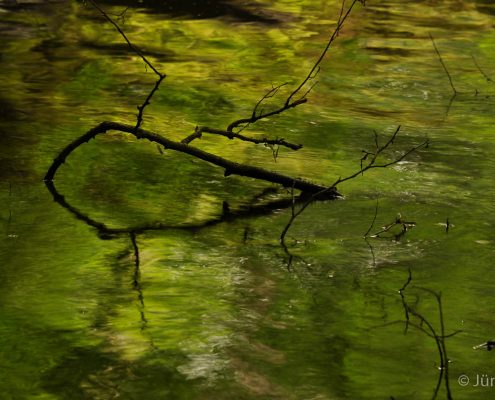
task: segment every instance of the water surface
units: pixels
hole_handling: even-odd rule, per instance
[[[373,150],[375,130],[381,143],[401,124],[400,135],[383,159],[388,162],[427,138],[431,145],[391,168],[375,170],[339,186],[346,199],[313,204],[295,222],[286,238],[293,264],[277,239],[291,216],[291,208],[219,222],[225,201],[235,213],[271,185],[236,176],[224,177],[221,169],[118,133],[101,136],[78,149],[59,170],[54,183],[67,204],[89,219],[121,231],[134,227],[167,225],[167,229],[139,230],[132,234],[105,235],[54,200],[42,179],[52,160],[65,145],[104,119],[134,124],[136,111],[156,79],[94,10],[78,1],[0,1],[0,168],[2,289],[0,293],[0,386],[4,399],[431,399],[438,380],[439,355],[435,340],[411,325],[405,334],[405,311],[398,291],[412,274],[405,298],[440,332],[439,304],[425,288],[441,292],[445,333],[463,331],[447,339],[451,396],[456,399],[492,399],[494,387],[474,387],[477,375],[495,376],[492,353],[472,348],[494,337],[492,268],[494,252],[494,84],[479,71],[473,57],[487,76],[495,78],[494,6],[488,1],[449,0],[404,2],[389,0],[357,6],[323,64],[308,103],[244,130],[255,137],[280,137],[305,146],[297,152],[281,148],[275,163],[271,148],[206,136],[193,144],[215,154],[327,184],[358,170],[363,150]],[[272,84],[297,83],[308,72],[333,29],[340,5],[339,1],[201,1],[195,8],[180,2],[101,1],[101,5],[116,15],[130,5],[121,27],[167,77],[146,112],[143,126],[176,141],[192,133],[196,124],[224,128],[233,120],[250,115],[254,105]],[[416,225],[403,236],[363,239],[375,215],[377,197],[379,206],[372,234],[400,216]],[[458,92],[455,97],[428,35],[433,35]],[[456,381],[464,373],[472,380],[465,388]],[[263,201],[291,196],[280,191]],[[135,248],[139,248],[139,271],[136,271]],[[444,385],[437,398],[447,398]]]

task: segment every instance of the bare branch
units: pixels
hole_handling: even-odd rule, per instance
[[[344,178],[340,177],[334,182],[332,186],[336,187],[338,184],[354,178],[359,175],[363,175],[366,171],[377,168],[385,168],[398,163],[405,159],[409,155],[415,152],[421,148],[427,148],[429,144],[429,140],[427,139],[418,145],[411,148],[400,156],[387,163],[380,164],[376,164],[377,158],[381,154],[391,145],[392,145],[401,128],[400,124],[386,143],[382,146],[379,145],[377,135],[375,131],[375,152],[370,152],[363,150],[365,154],[361,160],[360,170]],[[368,164],[363,167],[363,162],[368,160]],[[368,159],[370,155],[372,159]]]
[[[262,113],[256,116],[248,118],[244,118],[234,121],[227,127],[226,131],[232,132],[232,130],[240,125],[247,124],[251,124],[256,122],[259,120],[267,118],[281,113],[289,109],[297,106],[307,102],[307,99],[303,98],[295,101],[289,104],[279,108],[270,112]]]
[[[157,90],[158,90],[161,83],[166,77],[166,74],[163,74],[156,69],[153,64],[149,61],[141,50],[137,46],[133,44],[124,32],[116,22],[111,18],[109,14],[98,5],[96,1],[92,0],[87,0],[93,7],[97,9],[108,22],[114,26],[114,27],[127,43],[130,49],[142,59],[146,66],[150,67],[150,68],[158,77],[157,81],[144,101],[141,105],[137,107],[138,111],[137,117],[137,121],[135,127],[135,132],[139,129],[143,121],[143,116],[145,108],[150,104],[151,99]],[[123,18],[127,9],[117,17],[119,18]]]
[[[274,97],[280,88],[288,84],[289,83],[283,83],[283,84],[273,87],[269,90],[265,94],[258,102],[255,106],[252,113],[252,118],[256,117],[257,110],[258,108],[262,103],[264,101],[267,99]],[[259,113],[262,114],[262,113],[263,112]]]
[[[350,14],[356,3],[360,3],[364,5],[365,2],[361,0],[353,0],[349,8],[344,12],[346,0],[343,0],[337,24],[324,49],[312,67],[307,75],[296,88],[290,93],[285,102],[284,105],[272,111],[264,113],[262,112],[256,114],[259,107],[264,100],[275,95],[280,87],[285,86],[285,83],[269,90],[258,102],[255,106],[252,114],[250,118],[245,118],[239,119],[230,123],[226,130],[231,131],[238,126],[246,124],[253,124],[259,120],[264,119],[283,112],[306,102],[307,100],[306,96],[308,95],[316,84],[315,83],[303,94],[296,100],[292,100],[302,89],[306,84],[317,76],[321,69],[320,65],[332,44],[338,36],[339,33],[344,23]]]
[[[181,143],[188,144],[194,140],[201,137],[203,133],[207,133],[214,134],[226,137],[230,139],[236,138],[243,141],[251,142],[256,144],[273,145],[278,145],[283,146],[289,148],[293,150],[297,150],[303,147],[301,144],[295,144],[288,142],[283,138],[279,139],[266,139],[268,138],[258,139],[254,138],[245,136],[231,131],[225,131],[217,129],[206,127],[196,127],[195,132],[182,140]]]
[[[320,69],[320,65],[327,53],[332,44],[335,40],[339,34],[342,27],[344,23],[350,14],[353,8],[358,1],[359,0],[353,0],[350,6],[344,14],[345,4],[345,0],[343,0],[341,9],[337,25],[335,29],[327,42],[326,46],[313,66],[305,78],[301,82],[298,86],[287,98],[285,103],[285,107],[289,106],[293,97],[297,94],[308,81],[314,78]]]
[[[433,38],[431,34],[429,34],[432,43],[436,53],[443,68],[449,80],[451,88],[452,88],[454,96],[457,95],[457,91],[453,83],[452,77],[451,76],[447,68],[439,51]]]
[[[375,210],[374,217],[371,223],[371,224],[366,232],[363,237],[366,238],[372,229],[376,220],[378,212],[378,207],[379,205],[378,196],[376,200],[376,205]]]
[[[411,221],[404,221],[400,213],[399,213],[394,221],[385,226],[383,226],[381,230],[370,236],[376,238],[381,238],[383,233],[390,233],[391,229],[397,226],[401,226],[401,231],[398,233],[392,233],[392,237],[397,241],[409,231],[413,227],[417,224]]]
[[[471,54],[471,56],[475,65],[484,78],[488,81],[486,82],[494,83],[495,83],[495,82],[491,77],[487,75],[483,69],[481,67],[474,56],[474,55]]]
[[[165,79],[166,75],[160,75],[155,83],[154,87],[152,89],[141,106],[137,106],[138,111],[137,120],[137,122],[135,127],[136,131],[141,125],[143,120],[143,116],[145,108],[150,104],[151,99],[155,93],[159,88],[161,82]]]
[[[113,130],[131,134],[139,139],[146,139],[161,145],[166,149],[168,149],[188,154],[225,169],[225,176],[234,175],[244,176],[279,184],[285,187],[290,187],[294,184],[294,188],[306,193],[324,193],[326,199],[334,199],[341,196],[334,187],[327,187],[309,182],[300,178],[294,178],[261,168],[249,165],[237,163],[188,145],[183,143],[173,141],[154,133],[140,128],[136,129],[130,125],[113,122],[102,122],[72,142],[63,149],[55,159],[49,169],[44,179],[47,181],[52,181],[58,169],[65,161],[70,154],[83,144],[94,138],[98,135]]]
[[[338,193],[336,187],[330,186],[312,194],[306,202],[295,212],[293,207],[291,214],[291,218],[281,233],[280,238],[280,243],[285,247],[285,237],[288,231],[297,217],[313,202],[317,200],[325,199],[328,193]],[[333,197],[335,198],[341,197],[339,196]]]
[[[392,161],[384,164],[375,164],[377,157],[393,143],[400,130],[400,126],[399,125],[392,135],[382,147],[379,144],[377,135],[375,131],[375,152],[368,154],[372,156],[368,163],[363,169],[362,163],[360,170],[349,176],[344,178],[340,177],[332,185],[325,188],[320,191],[312,193],[307,200],[298,211],[293,212],[289,221],[283,230],[280,236],[280,242],[284,245],[285,236],[296,218],[315,200],[325,199],[327,192],[337,191],[337,184],[341,183],[354,178],[368,170],[375,168],[384,168],[397,163],[401,161],[409,155],[422,147],[427,147],[429,142],[426,140],[420,144],[413,147],[399,157]]]
[[[112,24],[119,33],[124,39],[128,45],[131,50],[138,55],[153,72],[160,78],[163,74],[160,73],[146,57],[140,49],[135,45],[131,42],[127,36],[116,22],[110,17],[108,13],[99,6],[96,1],[92,0],[87,0],[93,7],[97,9],[108,22]]]

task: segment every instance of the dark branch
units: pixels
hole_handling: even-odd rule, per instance
[[[416,223],[411,221],[405,221],[402,217],[400,213],[396,217],[394,221],[382,227],[381,230],[372,235],[371,237],[376,238],[381,238],[383,233],[391,233],[392,235],[393,238],[397,241],[404,235],[408,232],[407,231],[416,225]],[[392,228],[397,227],[395,226],[400,226],[402,230],[398,233],[392,233],[391,232]]]
[[[452,88],[454,96],[458,93],[453,83],[452,77],[451,76],[447,68],[439,51],[433,38],[431,34],[429,34],[432,43],[436,53],[443,68],[449,80],[451,88]]]
[[[491,77],[487,75],[483,69],[481,67],[474,56],[475,55],[471,55],[472,58],[474,63],[478,70],[486,80],[486,81],[491,83],[495,83],[495,82]]]
[[[272,145],[277,145],[284,146],[293,150],[297,150],[303,147],[301,144],[295,144],[288,142],[283,138],[279,139],[266,139],[268,138],[258,139],[254,138],[245,136],[231,131],[225,131],[217,129],[206,127],[196,127],[195,132],[182,140],[181,143],[188,144],[197,138],[201,138],[203,133],[207,133],[219,135],[231,139],[235,138],[240,140],[249,142],[257,144]]]
[[[380,164],[376,164],[377,158],[381,154],[391,145],[392,145],[399,132],[401,127],[399,125],[386,143],[382,146],[379,145],[377,135],[375,131],[375,152],[362,151],[366,153],[361,160],[361,166],[360,170],[344,178],[339,177],[333,184],[332,186],[336,186],[341,183],[356,177],[371,169],[380,168],[385,168],[398,163],[405,159],[407,156],[423,147],[427,148],[429,144],[429,140],[427,139],[418,145],[411,148],[399,157],[387,163]],[[368,162],[368,164],[363,167],[363,162],[367,160],[369,155],[371,157]]]
[[[294,178],[261,168],[244,164],[237,163],[180,142],[176,142],[165,138],[155,133],[140,128],[136,129],[130,125],[113,122],[102,122],[74,141],[65,147],[54,160],[47,173],[44,179],[47,181],[53,180],[58,169],[65,161],[68,156],[80,146],[99,135],[111,130],[118,131],[131,134],[139,139],[146,139],[161,145],[165,148],[187,154],[223,168],[227,176],[232,174],[249,177],[279,184],[285,187],[292,187],[306,193],[324,193],[326,199],[334,199],[341,196],[334,187],[327,187],[309,182],[300,178]]]
[[[379,145],[377,134],[375,132],[375,151],[372,153],[368,151],[366,156],[361,159],[361,166],[360,170],[347,177],[337,179],[334,184],[325,188],[318,192],[313,192],[305,203],[301,207],[298,211],[292,213],[289,221],[283,230],[280,237],[280,241],[282,245],[285,245],[284,241],[287,233],[296,218],[315,200],[325,199],[328,193],[326,192],[337,191],[337,185],[341,183],[354,178],[373,168],[384,168],[395,164],[401,161],[412,153],[423,147],[427,147],[429,142],[430,141],[426,140],[420,144],[413,147],[394,160],[387,163],[377,165],[376,161],[379,155],[391,145],[392,145],[400,130],[400,126],[398,126],[396,130],[383,146]],[[362,163],[367,157],[368,154],[372,156],[367,165],[363,167]]]
[[[160,75],[156,82],[154,86],[146,98],[142,105],[138,106],[137,107],[138,111],[137,120],[135,128],[135,130],[139,129],[143,121],[143,116],[145,108],[150,104],[151,99],[155,93],[159,88],[161,82],[165,79],[166,75]]]
[[[151,99],[157,90],[158,90],[161,83],[166,77],[166,74],[163,74],[156,69],[153,64],[149,61],[141,50],[137,46],[132,43],[124,32],[116,22],[110,17],[108,13],[104,10],[93,0],[86,0],[90,2],[93,7],[97,9],[108,22],[113,25],[118,32],[126,42],[131,50],[140,57],[143,61],[158,77],[157,81],[156,81],[154,86],[144,101],[141,105],[137,107],[138,111],[136,124],[135,127],[136,132],[140,127],[143,121],[143,116],[145,108],[150,104]],[[120,17],[125,14],[125,10],[124,12]]]
[[[327,53],[332,44],[338,36],[343,25],[346,20],[350,14],[355,4],[359,2],[358,0],[353,0],[350,6],[344,14],[345,0],[343,0],[341,9],[337,25],[335,29],[327,42],[326,46],[313,66],[307,75],[299,85],[287,98],[285,103],[285,107],[288,107],[291,103],[292,98],[300,91],[307,82],[315,78],[320,70],[320,65]],[[304,99],[308,92],[303,95],[301,99]]]
[[[112,24],[119,33],[124,39],[128,45],[130,49],[140,57],[145,63],[158,77],[165,77],[165,75],[161,74],[146,57],[142,51],[136,46],[131,42],[127,36],[116,22],[109,16],[107,12],[102,9],[94,0],[87,0],[93,7],[97,9],[108,22]]]
[[[302,98],[289,104],[285,104],[284,106],[270,112],[262,113],[253,117],[239,119],[233,122],[227,127],[226,131],[232,132],[232,130],[240,125],[247,124],[251,124],[256,122],[259,120],[267,118],[281,113],[291,108],[293,108],[299,105],[307,102],[307,98]]]
[[[363,237],[366,238],[372,229],[376,220],[378,212],[378,208],[379,204],[378,197],[377,197],[375,209],[374,217],[368,229],[364,235]]]
[[[288,96],[284,104],[275,110],[265,113],[261,112],[257,114],[257,111],[259,107],[266,99],[274,96],[282,86],[286,85],[285,83],[281,85],[272,88],[258,101],[253,110],[251,117],[239,119],[234,121],[225,129],[230,132],[235,128],[241,125],[248,125],[258,121],[281,113],[287,110],[295,107],[306,102],[307,100],[306,96],[310,93],[316,83],[310,86],[298,99],[294,100],[293,99],[302,89],[308,82],[314,79],[321,69],[320,65],[332,44],[338,36],[343,25],[357,2],[364,4],[364,1],[357,0],[353,0],[348,9],[344,13],[346,0],[343,0],[337,24],[325,47],[305,78],[301,82]]]

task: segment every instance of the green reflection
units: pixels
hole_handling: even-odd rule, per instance
[[[438,354],[433,340],[420,332],[403,333],[403,308],[397,292],[412,269],[415,284],[442,292],[447,331],[464,330],[448,341],[453,396],[457,399],[492,399],[492,388],[459,387],[456,380],[459,375],[491,374],[492,354],[471,348],[493,337],[491,268],[493,256],[494,190],[493,85],[480,74],[472,60],[472,54],[490,77],[495,77],[493,5],[484,1],[448,1],[371,2],[354,13],[326,60],[308,104],[252,126],[243,133],[259,136],[282,137],[305,146],[297,152],[281,149],[276,164],[270,149],[206,135],[194,145],[240,162],[246,162],[324,183],[356,171],[363,151],[373,148],[373,129],[383,141],[400,123],[402,131],[389,158],[429,137],[430,148],[389,169],[375,171],[341,186],[346,200],[314,204],[294,223],[287,240],[293,261],[290,271],[278,238],[291,213],[287,207],[265,215],[204,225],[222,216],[225,200],[235,212],[267,187],[262,183],[236,177],[223,178],[223,171],[185,156],[160,151],[156,146],[113,133],[78,148],[57,175],[56,185],[66,201],[83,213],[113,229],[162,223],[177,228],[136,232],[140,277],[136,286],[135,251],[128,234],[102,235],[55,202],[41,180],[54,155],[66,144],[105,118],[134,124],[135,107],[144,100],[155,79],[115,32],[80,2],[0,2],[0,127],[0,200],[2,279],[0,283],[0,387],[5,399],[136,399],[336,399],[431,398],[437,379]],[[249,115],[262,94],[273,85],[299,82],[315,61],[335,21],[338,1],[260,1],[250,4],[221,1],[198,16],[177,6],[174,12],[161,9],[153,1],[128,10],[123,28],[167,77],[146,113],[144,126],[177,141],[191,133],[197,124],[225,128],[232,120]],[[373,218],[377,196],[380,200],[375,229],[391,222],[398,213],[417,224],[399,241],[370,238],[369,246],[362,238]],[[450,103],[450,88],[427,34],[432,34],[460,92]],[[426,295],[418,297],[418,309],[438,325],[436,306]],[[123,2],[113,2],[115,14],[123,11]],[[181,224],[205,226],[179,230]],[[289,93],[289,86],[272,105]],[[452,226],[445,232],[446,218]]]

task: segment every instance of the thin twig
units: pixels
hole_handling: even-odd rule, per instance
[[[107,21],[113,25],[115,29],[116,29],[126,42],[131,50],[139,56],[145,63],[157,76],[161,77],[163,74],[158,71],[139,48],[131,42],[127,36],[117,23],[108,15],[108,13],[99,6],[96,1],[92,0],[87,0],[92,6],[98,10]]]
[[[286,108],[290,104],[292,99],[302,88],[308,81],[313,79],[319,71],[320,65],[327,53],[332,44],[335,40],[339,34],[342,27],[344,23],[350,14],[353,8],[358,1],[359,0],[353,0],[351,4],[344,14],[344,10],[345,0],[343,0],[341,9],[337,25],[335,29],[329,39],[325,47],[317,60],[305,78],[301,82],[295,90],[290,94],[286,100],[285,104]]]
[[[397,163],[401,161],[412,153],[423,147],[427,147],[429,142],[430,141],[426,140],[420,144],[411,148],[399,157],[388,163],[377,165],[375,163],[379,155],[391,145],[392,145],[401,127],[399,126],[383,146],[379,145],[377,137],[375,132],[375,143],[376,149],[367,165],[363,168],[362,163],[360,170],[344,178],[340,177],[330,186],[320,191],[313,193],[297,212],[293,213],[290,219],[280,235],[280,241],[282,244],[287,233],[294,221],[314,200],[325,199],[327,192],[336,191],[337,189],[337,184],[341,183],[354,178],[368,170],[375,168],[384,168]]]
[[[279,108],[270,112],[262,113],[253,117],[247,118],[242,118],[237,120],[230,123],[226,130],[230,132],[235,128],[240,125],[247,124],[252,124],[258,121],[258,120],[265,119],[272,116],[279,114],[291,108],[297,107],[299,105],[303,104],[307,102],[307,98],[302,98],[289,104]]]
[[[152,98],[155,93],[158,89],[163,80],[166,78],[166,74],[159,72],[153,64],[149,61],[141,50],[137,46],[132,43],[125,33],[115,21],[111,18],[109,14],[98,5],[96,1],[92,0],[86,0],[90,2],[93,7],[97,9],[108,22],[114,26],[114,27],[126,42],[131,50],[140,57],[143,61],[158,77],[157,81],[141,105],[137,107],[138,111],[136,124],[134,128],[136,132],[140,127],[142,125],[144,112],[145,108],[149,105]],[[124,13],[120,16],[125,15],[125,10]]]
[[[230,132],[235,128],[241,125],[247,125],[252,124],[258,121],[281,113],[287,110],[295,107],[299,105],[304,104],[307,100],[306,96],[310,93],[316,83],[312,85],[309,89],[296,100],[292,100],[302,89],[308,82],[314,79],[321,69],[320,65],[332,44],[338,36],[344,23],[350,14],[356,3],[362,3],[364,6],[364,1],[357,0],[353,0],[348,9],[344,13],[346,0],[343,0],[336,28],[331,35],[325,47],[316,61],[306,76],[294,90],[288,96],[283,105],[273,111],[256,113],[259,107],[264,100],[275,95],[279,88],[285,85],[285,83],[271,89],[258,101],[253,110],[251,117],[238,119],[229,124],[226,130]]]
[[[254,108],[252,114],[252,118],[255,118],[257,113],[258,107],[267,99],[274,97],[280,88],[288,84],[289,83],[284,83],[274,87],[274,86],[269,90],[265,94],[257,103]]]
[[[431,34],[429,33],[430,38],[436,53],[443,68],[449,80],[451,88],[452,88],[454,96],[458,93],[453,83],[452,77],[451,76],[446,66],[433,38]]]
[[[371,223],[371,224],[368,229],[364,235],[364,238],[367,238],[368,234],[369,234],[373,227],[377,217],[379,204],[379,200],[377,196],[376,203],[375,211],[374,216],[374,217]]]
[[[495,82],[491,77],[486,74],[477,61],[473,54],[471,54],[471,58],[472,58],[475,65],[479,71],[486,80],[491,83],[495,83]]]
[[[270,139],[266,138],[258,139],[239,134],[231,131],[227,131],[206,127],[196,127],[194,133],[188,136],[180,142],[186,144],[192,143],[191,142],[196,139],[201,138],[203,133],[207,133],[219,135],[231,139],[235,138],[240,140],[249,142],[257,144],[272,145],[278,145],[283,146],[289,148],[293,150],[297,150],[303,147],[301,144],[296,144],[288,142],[284,138],[276,139]]]
[[[416,225],[416,223],[411,221],[405,221],[402,217],[400,213],[396,217],[394,221],[382,227],[382,229],[371,236],[371,237],[376,238],[381,238],[380,234],[386,233],[390,233],[391,229],[399,225],[402,229],[398,234],[391,234],[397,242],[408,230]]]
[[[376,148],[374,153],[368,153],[373,156],[369,161],[367,165],[363,168],[362,163],[360,170],[344,178],[340,177],[334,182],[332,186],[336,186],[341,183],[354,178],[368,170],[378,168],[385,168],[398,163],[407,157],[407,156],[423,147],[428,147],[429,143],[428,138],[418,145],[411,148],[406,152],[399,157],[390,162],[382,164],[375,164],[377,159],[379,155],[385,151],[390,145],[392,145],[396,137],[400,130],[401,126],[399,125],[394,132],[387,142],[382,146],[378,145],[377,139],[375,139]],[[365,159],[361,159],[361,161],[365,161]]]
[[[294,211],[294,208],[291,209],[291,217],[281,233],[280,238],[280,243],[285,247],[285,237],[288,231],[297,217],[316,199],[320,196],[325,195],[327,191],[332,190],[336,190],[334,187],[330,187],[322,190],[311,195],[309,199],[300,207],[298,211]]]
[[[161,82],[165,79],[166,75],[160,75],[155,83],[154,87],[152,89],[149,93],[142,105],[138,106],[137,105],[138,113],[137,118],[137,122],[135,126],[135,130],[139,129],[143,121],[143,116],[145,108],[149,105],[152,98],[155,93],[159,88]]]

